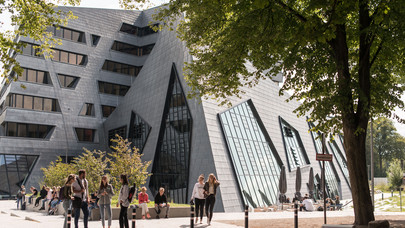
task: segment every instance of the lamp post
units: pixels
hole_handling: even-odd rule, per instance
[[[374,163],[373,146],[373,120],[371,116],[370,121],[370,150],[371,156],[370,156],[371,174],[371,194],[372,198],[373,212],[375,208],[374,190]]]

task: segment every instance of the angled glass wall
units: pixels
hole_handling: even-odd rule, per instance
[[[325,162],[325,176],[326,192],[327,196],[331,198],[335,198],[336,195],[342,196],[339,191],[340,187],[340,179],[332,162]],[[312,138],[315,146],[316,152],[318,154],[322,154],[322,142],[321,138],[320,133],[310,130],[315,127],[313,123],[309,122],[308,123],[309,127]],[[328,150],[325,145],[326,154],[330,154]],[[319,161],[319,164],[322,169],[322,163],[323,162]]]
[[[339,148],[335,140],[331,139],[329,143],[328,141],[329,147],[330,147],[334,157],[336,160],[338,164],[340,169],[344,175],[346,181],[350,189],[350,179],[348,170],[347,166],[347,162],[343,154]]]
[[[21,185],[24,185],[27,178],[31,172],[34,165],[38,157],[38,156],[25,155],[5,154],[0,154],[0,198],[8,198],[16,195]]]
[[[310,163],[308,158],[304,147],[298,131],[294,128],[286,121],[283,118],[279,117],[280,125],[287,159],[288,165],[290,172],[294,169],[300,166],[306,165]]]
[[[168,200],[177,203],[189,203],[188,188],[189,165],[192,125],[192,118],[186,101],[186,97],[179,81],[174,63],[171,72],[169,85],[159,135],[158,142],[152,169],[152,174],[150,181],[150,189],[154,195],[157,193],[160,187],[165,187],[168,198]]]
[[[143,149],[148,137],[151,130],[151,126],[145,121],[137,114],[134,112],[132,112],[131,116],[128,140],[132,142],[131,146],[139,149],[138,153],[142,153]]]
[[[249,100],[219,114],[219,118],[228,149],[233,165],[235,173],[244,202],[253,207],[262,206],[267,206],[271,204],[275,204],[277,200],[278,190],[278,184],[282,163],[272,142],[251,100]]]

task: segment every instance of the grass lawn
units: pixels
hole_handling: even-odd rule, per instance
[[[394,192],[394,196],[392,198],[391,196],[391,192],[384,192],[384,195],[389,197],[384,197],[384,200],[380,199],[375,201],[375,208],[380,211],[391,212],[400,212],[400,201],[399,192]],[[403,210],[405,213],[405,195],[402,191],[402,204]]]

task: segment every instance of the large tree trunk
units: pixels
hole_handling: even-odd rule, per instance
[[[368,180],[366,160],[366,145],[365,147],[366,134],[364,133],[357,135],[355,133],[355,129],[347,125],[351,125],[352,124],[344,124],[344,144],[346,152],[347,160],[347,164],[350,175],[350,182],[351,186],[354,209],[355,217],[355,225],[367,225],[369,222],[374,220],[373,207],[370,192]]]

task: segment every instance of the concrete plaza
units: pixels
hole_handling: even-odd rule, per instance
[[[0,201],[0,227],[5,228],[33,228],[56,227],[63,227],[64,216],[49,216],[42,213],[16,210],[16,206],[15,201]],[[166,219],[136,220],[136,227],[141,228],[154,228],[165,227],[163,228],[179,227],[183,228],[190,227],[190,218],[170,218]],[[285,221],[293,221],[294,216],[293,212],[284,211],[282,212],[263,212],[249,213],[249,221],[262,220],[264,225],[263,227],[275,227],[271,220],[277,221],[275,220],[285,219]],[[240,226],[227,224],[217,221],[225,221],[228,223],[244,219],[244,213],[215,213],[210,227],[227,228],[231,228],[242,227]],[[328,218],[347,217],[353,216],[353,210],[346,210],[344,211],[327,211]],[[303,212],[298,214],[300,219],[318,219],[323,216],[323,212]],[[405,213],[395,212],[376,212],[375,215],[388,216],[396,216],[405,220]],[[89,228],[101,227],[101,221],[89,221]],[[113,220],[113,228],[119,227],[118,220]],[[196,227],[207,227],[206,223],[196,225]],[[80,219],[79,227],[83,227],[83,223]],[[36,220],[35,222],[28,219]]]

